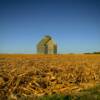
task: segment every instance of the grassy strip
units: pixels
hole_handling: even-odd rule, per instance
[[[66,95],[57,95],[57,94],[45,96],[39,98],[39,100],[100,100],[100,85],[96,86],[96,87],[85,90],[81,91],[79,94],[69,95],[64,96]]]

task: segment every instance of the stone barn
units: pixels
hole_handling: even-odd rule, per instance
[[[45,36],[37,45],[37,54],[57,54],[57,45],[50,36]]]

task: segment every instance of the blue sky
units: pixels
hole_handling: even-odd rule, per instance
[[[50,35],[55,40],[58,45],[58,53],[78,53],[87,52],[100,51],[100,1],[98,0],[0,0],[0,53],[36,53],[36,44],[46,35]]]

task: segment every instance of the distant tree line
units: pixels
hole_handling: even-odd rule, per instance
[[[95,54],[100,54],[100,52],[92,52]]]
[[[91,52],[93,53],[87,52],[89,53],[83,53],[86,54],[100,54],[100,52]]]

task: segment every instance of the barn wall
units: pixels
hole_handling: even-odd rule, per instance
[[[40,54],[45,54],[45,46],[41,46],[37,47],[37,53]]]

